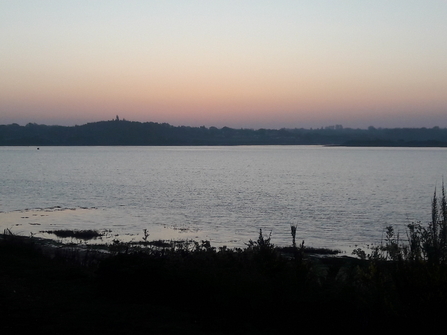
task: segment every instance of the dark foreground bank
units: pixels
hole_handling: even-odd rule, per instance
[[[447,266],[419,261],[387,261],[377,258],[325,257],[308,255],[303,247],[277,249],[261,233],[257,241],[249,241],[245,249],[214,249],[207,241],[156,247],[148,244],[133,248],[117,243],[110,247],[110,253],[81,250],[77,248],[47,248],[35,239],[2,234],[0,241],[0,333],[5,334],[27,333],[32,334],[271,334],[296,334],[304,332],[341,330],[345,333],[404,330],[421,327],[427,331],[440,327],[446,311],[447,293]]]

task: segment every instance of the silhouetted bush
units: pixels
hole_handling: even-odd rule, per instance
[[[248,241],[245,248],[213,248],[209,241],[147,241],[123,243],[117,240],[110,244],[108,253],[92,253],[88,250],[62,249],[56,248],[54,252],[42,252],[44,248],[37,239],[14,236],[9,230],[0,236],[0,303],[0,314],[9,316],[0,326],[4,333],[21,330],[49,333],[61,333],[61,329],[71,329],[73,333],[123,333],[142,334],[146,333],[243,334],[294,334],[310,328],[314,332],[340,329],[360,331],[406,331],[422,326],[427,332],[443,325],[443,317],[447,311],[447,276],[445,226],[445,194],[443,185],[441,199],[435,193],[432,203],[432,220],[426,227],[416,225],[408,227],[408,240],[402,240],[392,227],[387,227],[383,244],[366,251],[358,249],[353,252],[360,258],[348,257],[312,256],[302,242],[298,247],[292,237],[292,246],[278,249],[260,229],[258,239]]]

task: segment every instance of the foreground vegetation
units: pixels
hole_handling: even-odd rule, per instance
[[[401,239],[391,226],[387,228],[386,237],[381,245],[366,251],[358,249],[353,252],[359,257],[330,257],[309,253],[303,242],[297,246],[295,241],[296,227],[292,227],[292,247],[277,249],[261,231],[257,239],[249,241],[244,249],[213,248],[208,241],[194,242],[147,241],[147,231],[143,242],[130,244],[117,241],[108,246],[107,252],[90,249],[46,247],[39,239],[3,234],[0,240],[0,330],[2,334],[29,332],[51,334],[152,334],[292,334],[307,331],[332,331],[339,328],[345,333],[380,331],[403,331],[421,327],[427,332],[442,326],[447,307],[447,207],[443,188],[440,200],[435,193],[432,205],[432,221],[425,227],[418,223],[408,226],[407,239]]]

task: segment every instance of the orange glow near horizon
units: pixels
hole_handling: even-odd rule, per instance
[[[317,127],[335,123],[353,127],[382,126],[447,126],[447,50],[442,32],[446,30],[447,4],[437,4],[436,11],[417,3],[400,6],[385,4],[348,6],[325,1],[319,7],[310,2],[293,5],[286,1],[280,1],[275,5],[207,4],[172,2],[157,5],[141,4],[95,6],[85,0],[76,8],[66,4],[46,5],[33,10],[32,2],[24,1],[22,5],[0,4],[0,13],[11,13],[0,17],[5,28],[0,34],[0,41],[6,51],[0,55],[0,123],[26,122],[71,124],[111,119],[117,114],[129,120],[167,122],[172,124],[245,127]]]

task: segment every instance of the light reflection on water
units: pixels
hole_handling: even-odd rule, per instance
[[[71,238],[59,238],[47,231],[70,229],[84,230],[97,229],[104,235],[102,237],[82,242],[87,244],[104,243],[113,243],[114,238],[124,242],[138,242],[143,240],[143,233],[138,227],[117,223],[113,223],[106,225],[100,221],[105,220],[97,208],[47,208],[43,209],[31,209],[0,213],[2,230],[7,229],[14,234],[25,236],[32,236],[44,238],[56,239],[65,242],[81,242]],[[150,236],[149,240],[194,240],[199,241],[207,238],[200,230],[187,227],[173,227],[157,225],[151,227],[149,232]]]
[[[281,245],[291,244],[290,224],[298,224],[297,241],[304,240],[306,245],[347,249],[366,244],[380,241],[384,226],[391,224],[397,225],[403,237],[405,225],[415,221],[427,222],[430,218],[430,204],[435,186],[439,188],[447,167],[447,150],[432,148],[343,148],[311,146],[242,146],[238,147],[41,147],[39,151],[31,147],[0,147],[0,227],[24,235],[35,234],[39,237],[40,231],[63,229],[94,229],[112,231],[105,239],[141,240],[143,229],[148,229],[151,239],[209,239],[214,246],[242,246],[251,239],[256,239],[261,227],[266,235],[272,232],[272,242]]]

